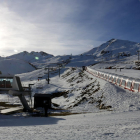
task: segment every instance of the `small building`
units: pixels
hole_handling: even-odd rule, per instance
[[[47,114],[49,108],[51,108],[51,94],[37,94],[37,92],[34,96],[34,108],[36,108],[40,107],[44,108],[46,118],[48,116],[48,112]]]
[[[53,95],[49,94],[40,94],[36,93],[34,96],[34,108],[42,107],[43,109],[47,104],[48,108],[51,108],[51,96]]]

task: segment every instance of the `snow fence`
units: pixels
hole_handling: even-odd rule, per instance
[[[105,80],[121,87],[130,91],[135,92],[140,92],[140,82],[134,80],[130,80],[130,79],[119,76],[118,76],[111,74],[106,73],[95,70],[88,67],[86,67],[86,71],[94,76],[95,76],[97,77]]]

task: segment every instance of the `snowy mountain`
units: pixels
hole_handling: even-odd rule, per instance
[[[77,67],[86,66],[95,64],[100,63],[103,61],[107,62],[111,62],[116,63],[116,60],[119,64],[121,62],[122,64],[122,61],[125,62],[129,63],[131,61],[135,62],[138,58],[137,53],[138,50],[140,50],[140,43],[133,42],[131,41],[116,39],[112,39],[99,46],[92,49],[91,50],[79,55],[72,56],[72,58],[69,64],[66,65],[72,67]],[[132,66],[133,68],[135,64],[133,62]],[[52,58],[51,58],[52,60],[54,59]]]
[[[128,67],[134,67],[135,65],[135,61],[138,60],[137,51],[140,50],[140,43],[133,42],[125,40],[116,39],[112,39],[103,44],[98,47],[96,47],[92,49],[91,50],[79,55],[72,56],[72,58],[69,64],[67,64],[67,66],[76,67],[86,66],[90,65],[94,65],[98,63],[98,64],[102,62],[116,63],[126,63],[124,62],[131,63],[129,62],[134,63]],[[104,64],[104,67],[106,67],[106,64]]]
[[[18,74],[30,72],[36,69],[36,67],[31,63],[36,62],[38,61],[40,63],[41,63],[47,59],[51,57],[53,57],[53,55],[48,54],[42,51],[40,52],[35,52],[33,51],[30,53],[26,51],[23,52],[9,56],[5,58],[4,57],[0,57],[0,70],[2,73],[3,74]]]
[[[12,55],[6,58],[11,58],[9,59],[13,58],[22,60],[28,62],[32,63],[35,62],[39,61],[40,63],[44,61],[49,58],[53,57],[53,55],[43,52],[44,51],[39,52],[35,52],[33,51],[29,53],[30,52],[25,51],[17,54]]]
[[[83,53],[83,55],[93,55],[95,58],[100,57],[104,57],[111,56],[113,58],[119,56],[117,55],[124,56],[130,56],[135,55],[137,54],[137,50],[140,50],[140,43],[133,42],[125,40],[116,39],[112,39],[110,40],[105,43],[104,43],[98,47],[96,47],[87,52]]]

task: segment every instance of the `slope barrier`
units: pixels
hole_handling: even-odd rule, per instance
[[[122,75],[118,76],[111,74],[106,73],[95,70],[88,67],[86,67],[86,71],[94,76],[95,76],[97,77],[105,80],[121,87],[127,90],[134,92],[140,92],[140,82],[133,80],[131,80],[127,78],[127,79],[123,77],[120,76]]]

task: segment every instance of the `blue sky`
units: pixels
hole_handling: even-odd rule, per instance
[[[56,55],[71,54],[76,55],[87,51],[102,44],[103,43],[113,38],[133,41],[136,42],[140,42],[140,0],[0,0],[0,51],[0,56],[5,56],[24,51],[44,51],[48,53]]]

